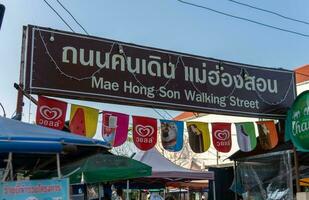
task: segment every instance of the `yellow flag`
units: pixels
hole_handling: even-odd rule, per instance
[[[208,127],[208,123],[200,122],[187,122],[187,129],[189,136],[189,143],[193,152],[198,153],[202,153],[208,150],[210,146],[210,136]]]
[[[83,106],[73,104],[71,105],[70,122],[70,130],[71,132],[76,134],[85,136],[89,138],[91,138],[95,135],[97,128],[99,110],[98,110],[94,108]]]

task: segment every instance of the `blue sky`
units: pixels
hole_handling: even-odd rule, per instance
[[[61,2],[68,8],[91,35],[143,45],[220,59],[268,67],[292,69],[309,63],[309,37],[303,37],[271,29],[231,18],[183,4],[175,0],[94,0],[90,1],[80,0],[62,0]],[[18,81],[20,60],[22,28],[23,25],[31,24],[63,30],[70,31],[42,0],[0,0],[7,7],[0,33],[0,81],[0,101],[4,106],[9,117],[14,113],[15,109],[17,91],[13,87],[13,83]],[[272,15],[234,4],[227,0],[187,0],[189,1],[215,9],[283,28],[309,34],[309,25],[288,21]],[[290,17],[309,21],[309,0],[271,0],[239,0],[253,5],[281,13]],[[131,107],[99,103],[79,102],[79,103],[96,107],[100,109],[119,111],[134,115],[145,115],[157,118],[161,117],[152,109]],[[83,32],[57,3],[56,0],[48,0],[55,7],[77,32]],[[25,99],[24,120],[29,120],[29,101]],[[34,105],[32,105],[30,121],[34,119]],[[160,111],[166,118],[170,118],[163,110]],[[167,111],[174,116],[180,112]]]

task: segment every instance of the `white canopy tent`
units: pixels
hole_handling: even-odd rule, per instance
[[[152,174],[149,178],[162,178],[167,179],[172,181],[187,180],[214,180],[214,172],[207,171],[203,171],[191,170],[184,168],[173,163],[162,155],[160,154],[156,148],[152,148],[151,150],[145,151],[141,151],[134,156],[133,159],[134,159],[148,165],[152,167]]]
[[[177,165],[172,162],[166,158],[154,147],[151,150],[138,152],[133,158],[134,159],[148,165],[152,167],[152,175],[147,177],[147,179],[163,179],[167,181],[174,182],[185,182],[195,180],[208,180],[212,181],[213,185],[213,192],[214,194],[213,199],[216,200],[215,189],[215,179],[214,172],[206,171],[200,171],[187,169]]]

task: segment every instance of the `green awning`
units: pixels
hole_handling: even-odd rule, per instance
[[[151,167],[138,161],[126,157],[107,154],[97,154],[71,164],[62,167],[61,172],[64,177],[68,177],[70,180],[70,184],[83,183],[95,183],[112,181],[123,180],[142,177],[150,176],[152,171]],[[45,174],[45,178],[57,177],[57,172],[53,171],[52,173]],[[42,178],[42,173],[39,177]]]

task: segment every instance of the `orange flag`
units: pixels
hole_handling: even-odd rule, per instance
[[[278,136],[276,128],[274,121],[258,121],[260,122],[256,122],[258,128],[259,134],[259,140],[262,148],[266,150],[268,150],[274,148],[278,143]]]
[[[72,104],[71,107],[70,119],[70,123],[69,127],[71,132],[76,134],[85,136],[89,138],[91,138],[95,135],[97,127],[98,118],[99,110],[89,107]]]

